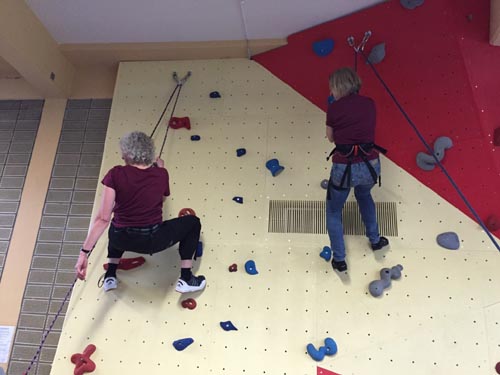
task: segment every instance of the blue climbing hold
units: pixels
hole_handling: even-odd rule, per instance
[[[210,98],[221,98],[221,96],[219,92],[218,91],[214,91],[209,94]]]
[[[334,355],[336,354],[338,350],[336,342],[331,338],[329,337],[325,339],[325,341],[326,355],[330,355],[328,356]]]
[[[271,173],[273,177],[274,177],[281,173],[284,169],[284,167],[279,164],[279,160],[277,159],[270,159],[270,160],[266,162],[266,167]]]
[[[236,153],[238,157],[240,157],[246,154],[246,149],[244,148],[240,148],[236,150]]]
[[[185,349],[195,341],[191,338],[185,338],[183,339],[177,340],[173,342],[173,345],[176,350],[181,351]]]
[[[322,361],[324,358],[326,354],[326,347],[323,346],[318,349],[315,348],[313,344],[309,343],[306,348],[308,353],[314,360],[318,361]]]
[[[202,138],[198,135],[193,135],[190,137],[191,141],[198,141]]]
[[[258,272],[256,268],[255,262],[252,260],[250,260],[245,263],[245,269],[247,273],[251,275],[255,275],[259,273]]]
[[[236,197],[233,197],[233,201],[238,202],[236,203],[242,204],[243,202],[243,197],[238,196],[234,196]]]
[[[312,47],[315,54],[322,57],[326,56],[332,52],[335,44],[333,39],[325,39],[318,41],[314,42]]]
[[[329,95],[327,99],[327,101],[329,105],[333,103],[334,101],[335,103],[335,99],[333,95]]]
[[[226,331],[237,330],[237,329],[233,324],[231,321],[227,321],[223,322],[220,322],[220,327]]]
[[[197,247],[196,253],[196,257],[201,257],[203,254],[203,243],[200,241],[199,240]]]
[[[400,0],[400,4],[406,9],[412,10],[420,6],[424,3],[424,0]]]
[[[446,232],[438,235],[436,239],[438,244],[446,249],[455,250],[459,249],[460,245],[460,241],[458,235],[454,232]]]
[[[330,261],[332,254],[332,252],[330,248],[331,247],[325,246],[322,251],[321,250],[320,257],[321,257],[327,261]]]

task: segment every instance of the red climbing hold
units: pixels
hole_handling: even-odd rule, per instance
[[[118,267],[118,269],[126,270],[130,270],[138,267],[144,264],[145,262],[145,258],[141,256],[142,257],[130,258],[121,258]],[[102,265],[105,270],[109,269],[108,268],[108,264],[107,263]]]
[[[498,375],[499,373],[500,375],[500,362],[498,362],[495,367],[495,369]]]
[[[82,375],[86,373],[93,372],[96,367],[95,363],[89,357],[94,353],[96,349],[95,345],[91,344],[87,346],[82,354],[78,353],[71,355],[71,361],[75,366],[74,375]]]
[[[182,307],[187,308],[191,310],[195,309],[197,305],[196,301],[194,299],[190,298],[187,299],[182,301],[181,303]]]
[[[189,215],[196,216],[196,214],[194,210],[190,208],[184,208],[179,211],[178,217],[187,216]]]
[[[233,264],[229,266],[229,272],[236,272],[237,270],[237,264]]]
[[[494,130],[493,138],[493,142],[494,146],[500,146],[500,127],[499,127]]]
[[[341,375],[337,373],[336,372],[330,371],[320,367],[317,367],[317,375]]]
[[[487,219],[485,224],[488,229],[489,230],[493,232],[499,229],[500,229],[500,222],[499,218],[495,215],[490,215]]]
[[[173,129],[178,129],[182,128],[191,129],[189,117],[180,117],[182,118],[176,117],[172,117],[169,122],[169,127],[171,127]]]

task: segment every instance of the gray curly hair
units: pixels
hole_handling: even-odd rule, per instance
[[[119,142],[123,160],[128,164],[135,164],[148,165],[152,164],[155,158],[155,148],[153,140],[149,136],[142,132],[138,131],[134,131],[124,135]]]

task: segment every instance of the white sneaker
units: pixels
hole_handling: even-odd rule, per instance
[[[117,288],[117,284],[118,282],[116,278],[114,277],[107,277],[109,278],[105,278],[103,286],[104,291],[107,292],[109,291]]]
[[[176,291],[182,293],[194,292],[199,291],[204,289],[206,285],[206,281],[204,276],[196,276],[192,275],[190,280],[188,281],[187,282],[181,279],[178,279],[176,287]]]

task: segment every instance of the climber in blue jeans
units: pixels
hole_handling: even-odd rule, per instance
[[[350,68],[342,68],[332,73],[329,81],[331,93],[335,100],[328,106],[326,126],[326,135],[329,141],[335,144],[335,148],[330,154],[333,162],[327,191],[326,210],[327,231],[330,239],[333,256],[332,263],[333,270],[346,271],[347,267],[345,260],[346,253],[343,235],[342,210],[352,187],[356,198],[370,244],[372,250],[380,250],[389,244],[387,238],[380,236],[376,214],[375,204],[371,195],[371,190],[380,178],[380,165],[379,152],[386,153],[384,149],[374,143],[376,119],[376,112],[375,103],[371,98],[359,95],[359,91],[361,87],[361,78]]]

